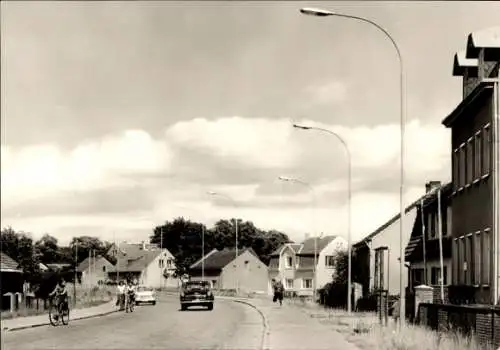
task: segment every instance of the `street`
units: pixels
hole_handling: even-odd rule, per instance
[[[2,348],[15,350],[28,349],[158,349],[232,349],[236,348],[259,349],[263,326],[260,316],[255,310],[245,305],[225,300],[216,300],[214,310],[196,309],[181,312],[177,296],[159,296],[158,303],[154,306],[138,306],[133,313],[129,314],[122,312],[106,316],[71,322],[68,326],[52,327],[48,326],[5,333],[2,334]]]

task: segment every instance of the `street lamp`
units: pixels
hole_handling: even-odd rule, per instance
[[[235,208],[237,208],[237,204],[233,198],[227,195],[220,193],[212,191],[208,191],[207,194],[213,196],[219,196],[227,199],[232,203]],[[238,220],[236,217],[235,222],[235,258],[239,257],[238,256]],[[238,280],[238,276],[236,282],[236,287],[238,293],[238,287],[239,285]]]
[[[340,141],[344,148],[347,156],[348,168],[348,190],[347,188],[348,196],[348,218],[347,222],[348,240],[348,281],[347,310],[350,314],[352,307],[351,308],[352,299],[352,232],[351,228],[352,214],[352,169],[351,154],[348,146],[344,139],[337,133],[330,130],[318,127],[306,126],[296,124],[292,124],[294,128],[305,130],[315,130],[333,135],[335,137]]]
[[[281,176],[277,178],[282,181],[296,183],[302,185],[306,187],[310,190],[313,200],[313,214],[317,206],[316,199],[316,195],[313,187],[309,183],[299,179]],[[315,302],[316,300],[317,279],[316,275],[317,269],[317,233],[314,229],[314,252],[313,283],[313,298]],[[315,222],[312,223],[315,224]]]
[[[400,79],[400,131],[401,135],[400,142],[400,224],[400,255],[401,259],[400,264],[400,298],[401,302],[400,313],[400,320],[401,324],[405,324],[405,303],[403,302],[405,299],[405,288],[403,276],[404,274],[404,246],[404,224],[405,218],[404,195],[405,175],[404,171],[405,153],[405,136],[406,120],[405,101],[404,78],[404,71],[403,62],[400,50],[396,42],[386,30],[376,23],[368,19],[352,15],[343,14],[321,9],[309,8],[303,8],[299,10],[302,14],[320,17],[332,16],[352,19],[370,24],[378,29],[390,40],[396,52],[399,61]]]

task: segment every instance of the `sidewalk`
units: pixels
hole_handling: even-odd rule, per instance
[[[33,316],[23,317],[12,318],[14,319],[1,320],[1,330],[6,331],[12,331],[43,326],[50,325],[48,314],[47,314]],[[111,301],[104,304],[92,307],[79,309],[70,309],[70,322],[73,320],[77,320],[106,315],[117,312],[117,308],[115,305],[115,301]]]
[[[264,349],[277,350],[308,349],[320,350],[324,349],[343,350],[358,350],[357,346],[349,342],[338,332],[322,324],[315,319],[310,317],[298,308],[291,305],[284,304],[281,308],[278,304],[273,304],[272,300],[259,298],[245,299],[247,298],[234,298],[235,301],[239,301],[251,305],[261,312],[266,319],[267,333],[264,340]]]

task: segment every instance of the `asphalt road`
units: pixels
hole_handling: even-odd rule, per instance
[[[261,318],[257,311],[245,305],[227,300],[216,300],[214,310],[208,311],[193,308],[187,311],[179,311],[180,305],[176,296],[161,296],[155,306],[137,306],[134,313],[128,314],[121,312],[102,317],[70,322],[68,326],[53,327],[49,326],[2,333],[1,347],[6,350],[37,349],[197,349],[259,349],[263,327]]]

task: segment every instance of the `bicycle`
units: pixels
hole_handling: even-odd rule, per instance
[[[68,325],[69,321],[69,306],[67,301],[63,302],[54,303],[54,298],[49,299],[49,321],[52,326],[58,326],[61,321],[63,325]]]
[[[128,312],[133,312],[134,310],[135,302],[133,297],[131,294],[127,293],[125,303],[125,310],[128,314]]]

